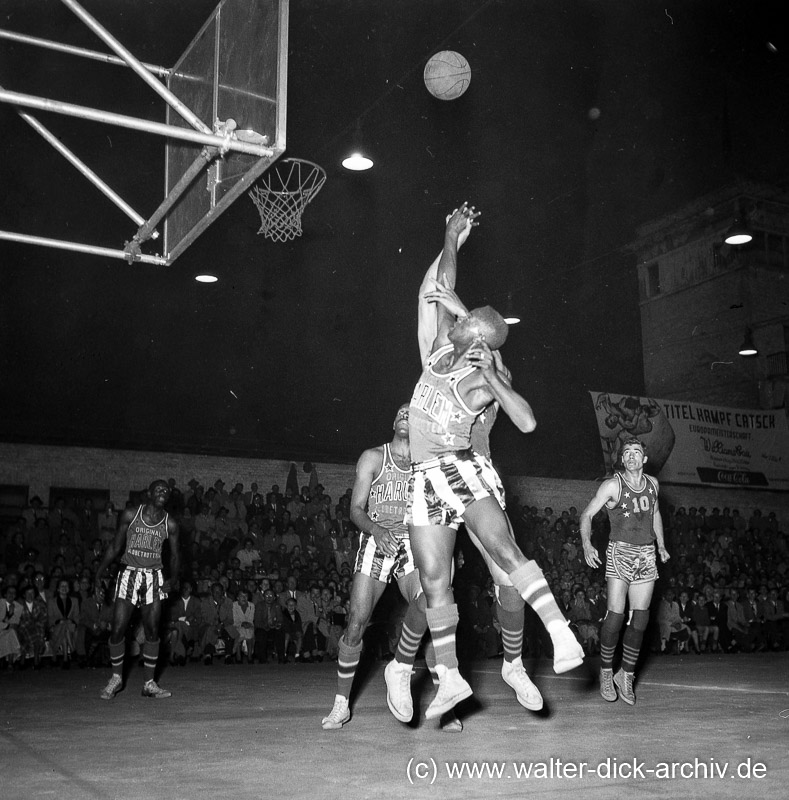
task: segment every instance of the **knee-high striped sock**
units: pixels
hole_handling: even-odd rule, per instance
[[[424,651],[426,664],[434,684],[437,686],[439,683],[439,679],[435,668],[436,666],[436,656],[435,651],[431,637],[426,642]]]
[[[126,645],[124,641],[117,643],[110,641],[109,644],[110,659],[113,673],[119,676],[122,676]]]
[[[620,631],[624,620],[624,614],[608,610],[601,627],[600,636],[600,666],[603,670],[612,668],[614,654],[619,640]]]
[[[623,639],[622,670],[629,672],[634,672],[643,640],[644,633],[648,624],[649,614],[648,610],[635,609],[631,613],[631,617],[625,629]]]
[[[144,679],[146,681],[154,680],[156,667],[158,661],[160,640],[150,641],[146,640],[143,644]]]
[[[455,603],[449,605],[426,609],[426,615],[432,638],[437,663],[442,665],[449,669],[458,667],[456,651],[456,635],[458,620],[458,609]]]
[[[505,661],[512,662],[517,658],[522,656],[524,633],[524,600],[514,586],[496,586],[497,601],[496,612],[501,629],[502,642]]]
[[[337,694],[341,695],[348,699],[350,694],[356,670],[360,660],[362,649],[362,642],[355,646],[349,646],[346,642],[344,636],[339,639],[338,658],[337,687]]]
[[[401,664],[413,665],[421,641],[428,626],[426,615],[426,600],[424,594],[420,594],[416,599],[409,603],[403,622],[401,635],[394,658]]]
[[[532,608],[538,615],[550,634],[552,626],[567,624],[565,618],[558,606],[540,567],[533,560],[527,562],[512,572],[508,577],[520,595]]]

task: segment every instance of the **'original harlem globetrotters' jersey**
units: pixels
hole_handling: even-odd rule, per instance
[[[639,490],[632,489],[625,481],[621,473],[616,472],[615,477],[619,484],[619,501],[615,507],[607,509],[611,528],[609,537],[610,541],[617,541],[637,545],[647,545],[655,540],[653,521],[655,512],[658,507],[658,494],[656,485],[650,477],[643,473],[643,487]]]
[[[408,485],[411,471],[397,466],[391,454],[389,443],[383,446],[384,450],[382,467],[378,475],[371,484],[368,503],[368,515],[372,521],[399,536],[408,537],[408,529],[404,522],[408,496]]]
[[[476,370],[471,365],[443,374],[435,372],[433,366],[454,347],[450,344],[436,350],[427,360],[420,379],[415,388],[409,408],[409,431],[411,456],[414,463],[421,463],[455,451],[467,450],[470,446],[470,430],[479,413],[469,409],[458,395],[458,383]]]
[[[162,520],[155,525],[151,526],[145,523],[142,516],[143,504],[138,509],[127,531],[125,552],[122,558],[122,563],[132,567],[148,569],[162,567],[162,545],[168,534],[168,516],[166,512]]]

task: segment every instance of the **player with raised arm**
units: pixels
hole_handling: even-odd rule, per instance
[[[438,304],[436,335],[430,345],[419,343],[429,354],[412,397],[409,416],[413,473],[407,518],[413,550],[427,602],[427,617],[435,650],[440,689],[425,713],[428,719],[444,714],[472,692],[458,671],[455,642],[458,614],[451,587],[452,557],[458,523],[467,521],[494,562],[503,570],[522,598],[530,603],[545,625],[554,644],[554,670],[561,673],[582,664],[583,652],[556,603],[540,568],[522,554],[512,538],[497,485],[497,476],[488,461],[471,450],[470,429],[480,413],[496,402],[522,432],[532,431],[536,423],[529,404],[502,377],[493,354],[506,340],[507,326],[500,314],[488,306],[468,311],[447,283],[439,280],[419,298]],[[456,269],[459,237],[478,214],[465,203],[449,217],[437,274]]]
[[[157,480],[150,483],[147,502],[123,512],[117,532],[97,570],[95,581],[98,587],[108,567],[119,557],[124,566],[117,578],[112,627],[109,642],[110,656],[113,674],[101,694],[101,699],[110,700],[123,688],[123,666],[125,655],[125,634],[136,605],[141,607],[145,640],[143,645],[144,677],[143,696],[160,699],[170,697],[172,693],[160,688],[154,679],[159,653],[159,628],[162,600],[166,599],[172,582],[176,583],[179,569],[179,527],[164,509],[170,495],[170,487],[165,480]],[[171,581],[164,581],[162,554],[165,539],[169,545]]]
[[[633,687],[636,664],[649,618],[649,609],[657,574],[655,543],[662,562],[666,562],[670,557],[665,547],[662,519],[658,505],[659,486],[657,481],[642,470],[648,459],[643,443],[635,436],[623,440],[619,455],[622,469],[602,483],[595,495],[580,516],[580,530],[586,563],[596,569],[601,563],[598,552],[591,542],[592,519],[601,509],[606,508],[611,527],[606,557],[607,611],[600,632],[600,693],[609,702],[617,701],[617,692],[627,704],[634,705],[636,698]],[[613,657],[618,644],[627,602],[629,605],[629,617],[622,640],[622,658],[620,670],[613,675]]]

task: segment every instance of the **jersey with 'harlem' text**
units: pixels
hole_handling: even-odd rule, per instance
[[[390,446],[387,442],[383,447],[384,451],[382,466],[378,475],[373,481],[370,488],[368,503],[368,515],[372,521],[401,537],[408,537],[408,529],[404,522],[408,496],[408,487],[411,471],[397,466],[391,454]]]
[[[418,464],[450,453],[469,449],[471,427],[479,413],[469,409],[460,397],[458,390],[459,382],[475,371],[475,367],[470,365],[442,374],[434,370],[434,365],[454,348],[449,344],[438,349],[428,358],[412,397],[409,410],[409,432],[411,455],[413,462]]]

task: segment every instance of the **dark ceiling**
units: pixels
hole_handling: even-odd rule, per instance
[[[0,241],[0,440],[166,449],[345,462],[388,437],[396,407],[407,399],[419,373],[414,302],[423,271],[441,248],[444,215],[466,199],[484,212],[460,259],[459,293],[469,305],[503,305],[510,291],[524,318],[502,351],[518,389],[534,406],[539,429],[526,437],[501,420],[494,435],[494,453],[504,473],[591,478],[603,472],[589,390],[643,391],[636,265],[626,249],[639,225],[741,177],[783,184],[787,177],[787,41],[782,2],[569,0],[395,0],[290,0],[288,155],[316,161],[327,170],[326,186],[304,213],[304,236],[289,243],[274,243],[256,234],[260,219],[250,200],[243,196],[171,267],[148,266]],[[121,248],[135,228],[4,104],[0,229]],[[165,104],[130,71],[0,41],[0,84],[9,89],[163,121]],[[163,197],[164,147],[161,138],[42,112],[36,115],[135,206],[150,214]],[[215,7],[215,0],[84,0],[84,6],[141,60],[171,66]],[[96,49],[105,47],[57,0],[2,0],[0,27]],[[444,103],[428,95],[421,76],[427,57],[444,48],[461,52],[472,65],[472,86],[459,100]],[[350,174],[340,166],[358,127],[377,166],[367,173]],[[211,266],[222,279],[212,287],[194,283],[193,272]]]

